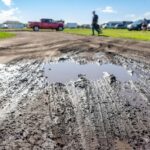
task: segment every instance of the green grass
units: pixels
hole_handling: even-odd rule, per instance
[[[16,35],[13,33],[0,32],[0,41],[2,39],[14,37]]]
[[[100,35],[105,36],[117,38],[120,38],[133,39],[137,40],[150,41],[150,31],[129,31],[125,29],[104,29],[103,32],[104,33]],[[92,34],[92,31],[89,29],[84,29],[78,28],[80,29],[65,29],[64,32],[67,33],[82,35],[88,36]]]

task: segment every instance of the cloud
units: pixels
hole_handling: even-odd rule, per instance
[[[133,20],[134,21],[140,19],[140,16],[136,16],[135,14],[129,14],[125,16],[125,19],[129,20]]]
[[[12,2],[12,0],[2,0],[3,3],[8,6],[11,6]]]
[[[8,20],[19,20],[19,17],[18,19],[17,15],[19,11],[18,8],[10,8],[12,9],[5,10],[1,10],[0,13],[0,22],[2,22]]]
[[[0,0],[7,6],[10,8],[4,10],[0,10],[0,22],[3,22],[9,20],[13,20],[11,21],[15,20],[19,20],[18,14],[20,13],[19,9],[15,7],[11,7],[9,6],[12,6],[12,1],[14,0]]]
[[[144,17],[150,19],[150,12],[146,12],[144,15]]]
[[[113,7],[109,6],[104,7],[106,8],[101,8],[95,9],[98,11],[104,13],[108,13],[113,14],[111,13],[116,13],[118,12],[114,10]]]
[[[143,18],[150,19],[150,12],[145,12],[145,13],[140,15],[130,14],[129,14],[124,17],[128,20],[134,20],[132,21],[143,19]]]

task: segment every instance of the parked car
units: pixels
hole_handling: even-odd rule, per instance
[[[132,23],[133,24],[128,25],[128,30],[131,30],[129,31],[134,30],[142,30],[142,26],[144,22],[144,20],[139,20]],[[150,23],[150,20],[147,20],[147,23]]]
[[[117,29],[125,29],[126,27],[126,25],[124,24],[117,24],[117,26],[116,24],[114,28]]]
[[[101,25],[101,27],[105,29],[105,28],[116,29],[123,29],[127,28],[128,25],[134,22],[130,21],[112,21]]]
[[[127,29],[127,26],[133,23],[133,21],[123,21],[123,23]]]
[[[114,29],[116,25],[123,23],[119,21],[112,21],[107,23],[106,23],[102,25],[102,28],[107,29]]]
[[[101,24],[101,28],[105,29],[106,27],[107,29],[107,24],[105,23],[103,24]]]
[[[41,29],[54,29],[58,31],[62,31],[64,28],[64,22],[56,21],[55,21],[52,19],[41,19],[41,22],[28,22],[28,27],[33,29],[33,31],[39,31]]]
[[[147,31],[148,29],[150,32],[150,22],[147,27]]]
[[[127,26],[128,30],[131,30],[129,31],[134,30],[141,30],[142,28],[142,26],[143,20],[139,20],[134,22],[133,23]]]
[[[8,25],[6,24],[2,24],[1,23],[0,28],[7,29],[8,29]]]

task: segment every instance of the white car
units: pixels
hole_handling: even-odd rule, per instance
[[[150,22],[147,27],[147,30],[150,30]]]
[[[104,24],[100,26],[104,29],[107,28],[107,24]]]
[[[6,29],[8,28],[8,25],[6,24],[2,24],[1,28]]]

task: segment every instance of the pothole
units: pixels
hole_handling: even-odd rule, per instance
[[[49,83],[57,83],[55,82],[68,83],[66,82],[77,80],[79,75],[84,75],[87,79],[92,80],[97,80],[101,78],[105,75],[107,74],[111,74],[115,76],[117,80],[121,81],[122,82],[126,82],[130,80],[136,81],[137,79],[137,75],[132,72],[127,70],[123,67],[115,64],[110,63],[106,64],[102,64],[102,65],[96,62],[90,62],[82,64],[79,63],[74,61],[68,60],[64,60],[66,61],[51,62],[44,64],[44,75],[47,79]]]

